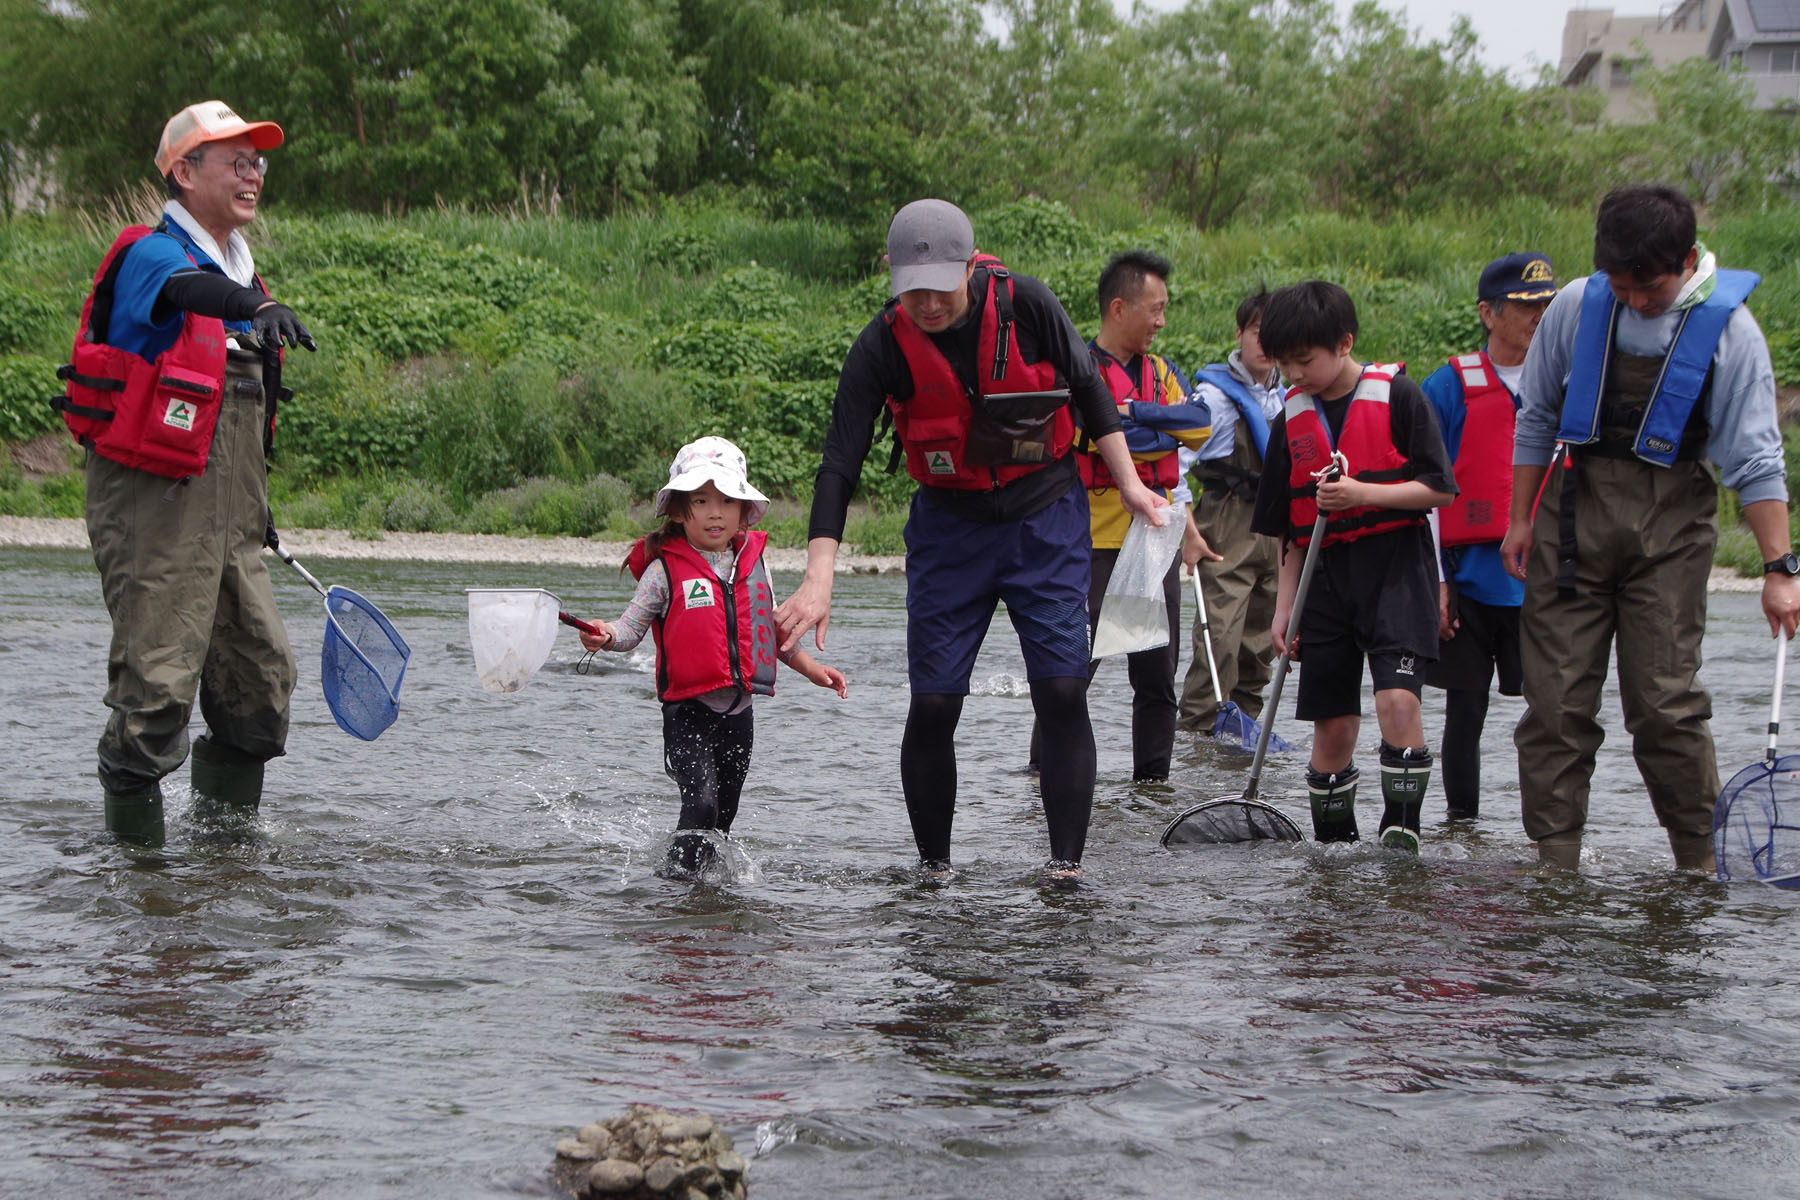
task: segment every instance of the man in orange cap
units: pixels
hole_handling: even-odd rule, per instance
[[[197,691],[207,730],[192,745],[192,784],[199,812],[249,816],[260,801],[264,762],[284,752],[295,663],[260,552],[269,528],[265,458],[273,432],[282,345],[315,345],[292,310],[268,297],[240,229],[255,218],[269,166],[262,152],[282,145],[283,131],[270,122],[246,122],[219,101],[185,107],[167,122],[154,158],[170,195],[157,227],[132,226],[119,234],[96,275],[57,406],[87,453],[87,526],[113,628],[106,702],[112,713],[97,750],[107,829],[124,840],[158,846],[163,838],[161,779],[189,756],[188,722]]]

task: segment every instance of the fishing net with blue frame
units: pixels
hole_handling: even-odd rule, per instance
[[[325,699],[339,727],[362,740],[374,740],[394,722],[399,708],[398,697],[411,651],[405,641],[379,609],[357,593],[341,586],[331,587],[325,600],[327,623],[321,655],[321,675]]]
[[[1746,766],[1726,784],[1714,809],[1713,836],[1718,878],[1722,880],[1758,881],[1785,888],[1800,888],[1800,753]]]

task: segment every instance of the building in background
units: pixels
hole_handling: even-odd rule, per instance
[[[1800,104],[1800,0],[1723,0],[1712,26],[1705,54],[1724,68],[1741,68],[1754,89],[1754,107],[1770,108]]]
[[[1651,116],[1647,100],[1635,91],[1633,75],[1645,65],[1660,68],[1708,53],[1709,38],[1718,19],[1721,0],[1678,0],[1665,6],[1658,16],[1620,16],[1611,8],[1573,9],[1566,16],[1559,72],[1562,83],[1567,87],[1595,86],[1606,95],[1605,119],[1616,121],[1643,121]],[[1736,8],[1771,7],[1800,9],[1800,0],[1737,0]]]

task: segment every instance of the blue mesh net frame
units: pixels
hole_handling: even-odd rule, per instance
[[[410,653],[407,643],[374,605],[350,589],[334,585],[325,599],[327,623],[321,657],[322,684],[326,701],[339,727],[362,740],[374,740],[393,723],[399,710],[398,697]]]
[[[1745,767],[1725,785],[1714,811],[1713,834],[1718,876],[1723,880],[1759,881],[1786,888],[1800,888],[1800,753]]]

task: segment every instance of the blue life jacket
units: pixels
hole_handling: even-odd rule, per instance
[[[1754,272],[1719,269],[1712,296],[1684,312],[1631,449],[1640,459],[1666,468],[1675,462],[1684,429],[1705,387],[1717,345],[1732,314],[1761,282]],[[1558,439],[1575,447],[1600,440],[1602,402],[1618,318],[1623,306],[1613,294],[1605,272],[1594,272],[1585,286],[1578,317],[1571,372],[1562,407]]]
[[[1270,426],[1255,396],[1230,370],[1227,364],[1210,364],[1195,373],[1196,380],[1203,380],[1215,386],[1235,403],[1242,419],[1247,423],[1260,460],[1266,458],[1267,446],[1270,435]]]

